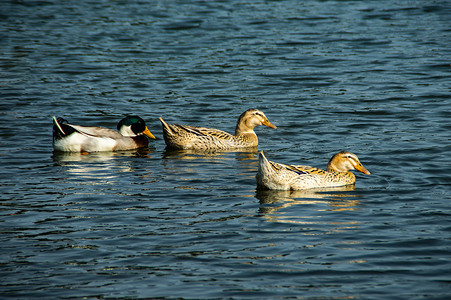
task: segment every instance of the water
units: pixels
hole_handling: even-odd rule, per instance
[[[311,1],[283,1],[5,1],[0,8],[0,83],[1,241],[0,254],[1,298],[139,298],[154,297],[200,299],[211,298],[392,299],[449,299],[451,295],[450,127],[451,97],[451,4],[447,1]],[[256,192],[257,152],[202,153],[165,151],[158,116],[170,122],[207,126],[233,132],[237,116],[250,107],[260,108],[279,129],[257,128],[260,146],[272,161],[324,167],[333,154],[344,149],[356,153],[372,175],[357,174],[356,187],[312,192]],[[112,127],[127,113],[139,114],[159,140],[152,141],[148,150],[84,155],[53,155],[51,143],[51,116],[61,116],[74,123]]]

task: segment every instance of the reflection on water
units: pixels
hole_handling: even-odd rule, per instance
[[[355,190],[355,185],[324,189],[318,189],[295,191],[275,191],[271,190],[257,191],[256,197],[260,202],[259,214],[264,217],[267,221],[274,222],[306,224],[311,224],[320,223],[316,220],[322,218],[322,212],[330,212],[351,211],[356,210],[360,200],[355,199],[358,195],[346,193]],[[305,205],[307,213],[304,215],[299,215],[299,210],[294,210],[293,215],[288,214],[288,208],[298,205]],[[355,225],[357,222],[346,222],[346,224]],[[310,219],[316,219],[313,221]]]
[[[180,150],[166,149],[163,155],[163,158],[190,159],[206,158],[209,159],[225,159],[229,155],[235,153],[238,160],[245,160],[254,159],[256,154],[258,150],[258,147],[250,147],[244,149],[224,151],[212,150]]]
[[[242,149],[239,151],[210,151],[188,150],[165,150],[162,154],[163,159],[159,161],[159,167],[165,172],[164,179],[167,187],[172,188],[212,190],[225,189],[235,190],[237,185],[244,183],[255,183],[254,179],[257,168],[256,162],[257,148],[253,148],[251,152],[247,152]],[[241,176],[245,177],[242,180]]]
[[[95,152],[87,154],[83,154],[78,152],[60,152],[54,151],[52,157],[55,162],[59,165],[65,165],[66,162],[88,162],[107,161],[119,157],[129,157],[146,158],[150,156],[151,150],[145,148],[141,149],[133,150],[129,151],[111,152]]]
[[[358,196],[347,193],[340,193],[342,192],[355,191],[355,185],[348,185],[346,186],[327,188],[323,188],[303,190],[290,191],[290,190],[285,191],[269,190],[257,190],[256,196],[260,201],[260,205],[268,204],[272,204],[276,202],[283,201],[301,201],[299,202],[307,201],[310,203],[309,199],[324,199],[337,200],[339,201],[344,199],[342,198],[356,197]],[[303,200],[294,200],[298,198],[305,199]]]
[[[138,151],[110,152],[99,152],[87,154],[77,153],[72,153],[54,152],[52,157],[55,164],[64,168],[65,172],[78,177],[86,179],[99,179],[108,180],[117,177],[117,172],[133,172],[134,168],[129,164],[124,164],[122,160],[124,157],[129,159],[134,157],[139,158],[150,158],[150,150],[146,149],[139,149]]]
[[[1,203],[0,291],[3,298],[221,298],[382,299],[449,299],[450,242],[449,173],[446,167],[449,160],[450,59],[449,1],[310,1],[302,5],[289,1],[196,1],[112,1],[44,1],[3,1],[2,26],[0,127]],[[161,115],[185,123],[213,124],[215,128],[232,128],[239,113],[251,107],[261,108],[280,127],[275,131],[258,129],[260,148],[285,161],[307,160],[312,165],[324,165],[324,154],[346,149],[361,155],[375,176],[359,178],[358,187],[288,192],[256,192],[257,149],[221,152],[166,151],[157,119]],[[126,113],[141,115],[160,139],[151,142],[151,151],[51,155],[51,115],[76,115],[80,122],[110,127]]]

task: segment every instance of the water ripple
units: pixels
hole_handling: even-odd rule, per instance
[[[430,3],[391,1],[376,2],[334,1],[297,2],[291,0],[262,2],[181,1],[102,1],[95,3],[68,1],[6,1],[0,10],[0,67],[2,74],[0,81],[0,160],[3,167],[0,176],[0,256],[1,294],[8,298],[222,298],[389,299],[449,298],[450,200],[450,60],[449,4],[445,1]],[[357,177],[356,186],[336,189],[296,192],[256,191],[257,151],[197,153],[188,151],[165,151],[158,116],[182,124],[206,126],[234,132],[237,116],[250,107],[260,108],[278,128],[275,132],[258,127],[259,148],[275,161],[324,167],[333,154],[344,149],[356,153],[373,175]],[[140,114],[157,137],[148,150],[114,153],[62,154],[52,153],[51,116],[62,116],[75,123],[113,128],[124,114]]]

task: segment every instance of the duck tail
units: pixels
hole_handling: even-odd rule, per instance
[[[162,124],[163,130],[164,133],[167,134],[172,135],[173,133],[172,129],[171,129],[169,124],[164,121],[162,117],[159,118],[159,119]]]
[[[73,133],[75,130],[69,125],[67,120],[60,117],[56,118],[58,117],[53,116],[53,138],[56,139],[60,139],[65,137]]]
[[[62,117],[56,118],[54,115],[53,117],[53,134],[56,135],[54,134],[65,136],[66,134],[62,128],[60,122],[63,123],[64,119],[60,118]]]
[[[262,150],[259,154],[259,158],[258,171],[256,177],[257,185],[257,189],[261,190],[265,190],[270,188],[268,186],[269,178],[274,177],[275,171],[273,167],[264,154]]]
[[[259,154],[259,159],[258,172],[265,176],[275,172],[273,171],[275,171],[273,167],[264,154],[263,150],[262,152],[261,150]]]

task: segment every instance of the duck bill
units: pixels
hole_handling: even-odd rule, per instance
[[[277,129],[277,127],[270,122],[270,121],[266,119],[262,124],[270,128]]]
[[[143,134],[152,139],[156,139],[156,137],[151,133],[147,127],[146,127],[144,131],[143,130]]]
[[[363,165],[359,163],[359,165],[358,163],[355,167],[355,169],[367,175],[370,175],[370,173]]]

